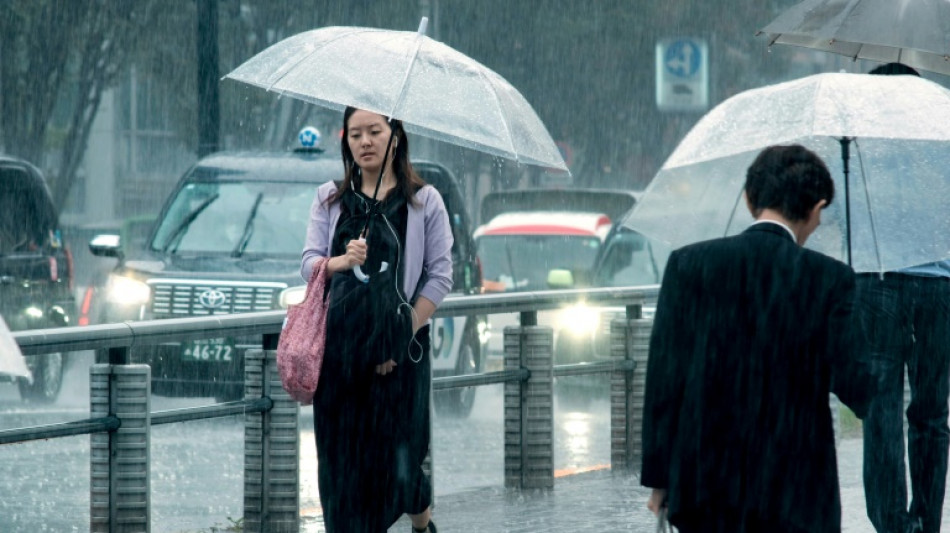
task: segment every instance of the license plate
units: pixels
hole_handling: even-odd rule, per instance
[[[193,361],[224,362],[228,362],[232,361],[235,349],[233,343],[230,339],[222,338],[216,338],[214,339],[200,339],[187,343],[183,343],[182,359]]]

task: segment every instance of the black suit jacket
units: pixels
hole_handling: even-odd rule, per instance
[[[642,485],[667,489],[670,521],[675,524],[694,513],[719,509],[781,523],[813,533],[840,531],[840,501],[829,393],[833,391],[862,418],[875,388],[869,375],[853,355],[857,353],[850,333],[855,284],[853,271],[843,263],[797,245],[786,230],[774,223],[755,224],[740,235],[690,245],[671,254],[663,280],[651,339],[644,411]]]

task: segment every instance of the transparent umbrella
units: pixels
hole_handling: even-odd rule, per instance
[[[27,378],[32,380],[31,373],[16,342],[1,315],[0,317],[0,375],[4,375]]]
[[[826,161],[836,184],[836,201],[824,212],[822,223],[808,245],[850,263],[858,271],[878,273],[950,257],[950,180],[946,179],[950,163],[950,90],[915,76],[881,76],[830,72],[743,92],[721,103],[698,122],[664,164],[624,223],[633,229],[677,247],[694,242],[741,232],[752,220],[741,198],[746,170],[761,149],[772,144],[800,143],[818,153]]]
[[[256,55],[225,76],[305,101],[338,110],[351,106],[402,120],[407,131],[529,164],[567,170],[561,154],[544,125],[526,99],[502,77],[473,59],[425,35],[426,19],[422,19],[418,33],[359,27],[328,27],[297,34],[275,44]]]
[[[831,52],[857,59],[866,59],[885,63],[898,62],[920,69],[950,75],[950,3],[945,0],[805,0],[782,13],[756,34],[768,34],[769,44],[787,44]]]

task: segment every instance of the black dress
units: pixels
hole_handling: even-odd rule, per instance
[[[319,385],[314,400],[314,420],[318,459],[319,491],[327,533],[384,533],[404,513],[416,514],[425,510],[432,501],[431,482],[420,468],[430,445],[429,424],[430,367],[428,326],[422,328],[412,337],[410,307],[403,291],[402,256],[408,213],[406,199],[395,190],[378,205],[378,214],[372,214],[368,239],[368,256],[362,270],[371,277],[365,284],[350,271],[334,273],[330,283],[326,347]],[[341,196],[341,212],[331,247],[331,256],[343,255],[347,241],[358,236],[364,225],[371,200],[350,189]],[[393,372],[384,376],[375,373],[375,366],[390,359],[398,363]]]

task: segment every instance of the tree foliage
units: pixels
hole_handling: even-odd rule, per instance
[[[133,38],[148,25],[151,2],[117,2],[109,0],[12,0],[7,3],[7,11],[0,19],[0,137],[5,151],[55,170],[48,176],[55,203],[60,208],[65,202],[77,169],[83,158],[91,126],[100,104],[103,91],[113,85],[118,75],[125,68]],[[51,144],[55,144],[57,161],[48,161],[47,154]]]

